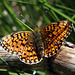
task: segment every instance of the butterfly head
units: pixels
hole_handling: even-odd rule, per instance
[[[37,25],[35,25],[33,33],[35,34],[33,35],[40,35],[40,30]]]

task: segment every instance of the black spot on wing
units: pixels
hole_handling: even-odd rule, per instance
[[[25,46],[25,44],[21,43],[22,46]]]

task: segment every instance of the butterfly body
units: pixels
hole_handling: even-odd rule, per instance
[[[71,21],[68,20],[62,21],[52,23],[46,26],[40,30],[36,25],[33,32],[31,31],[22,31],[17,33],[11,34],[2,38],[0,41],[1,46],[8,52],[14,54],[16,54],[22,62],[26,63],[27,64],[36,64],[40,62],[43,58],[44,57],[50,57],[54,55],[59,51],[61,46],[64,39],[67,38],[67,37],[70,33],[72,28],[72,24],[73,25]]]

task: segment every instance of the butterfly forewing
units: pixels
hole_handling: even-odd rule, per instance
[[[69,34],[72,28],[72,22],[67,20],[65,21],[61,21],[53,23],[50,24],[41,29],[41,32],[44,45],[44,51],[45,57],[49,57],[55,54],[56,54],[57,51],[58,53],[58,49],[59,51],[61,44],[62,46],[62,42],[66,37],[67,39],[67,37]]]
[[[16,33],[12,33],[12,34],[4,37],[0,40],[1,42],[2,47],[8,52],[13,54],[17,54],[17,55],[21,54],[25,51],[26,47],[26,42],[27,44],[28,36],[32,33],[29,31],[23,31]]]

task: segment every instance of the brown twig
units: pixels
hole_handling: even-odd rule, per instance
[[[5,50],[4,51],[2,47],[0,47],[0,57],[4,59],[6,62],[17,70],[46,70],[51,72],[60,74],[61,75],[75,75],[75,47],[74,43],[72,46],[74,46],[74,47],[68,46],[67,48],[67,44],[66,46],[65,43],[63,47],[62,45],[60,50],[62,50],[56,55],[50,58],[45,58],[39,63],[35,65],[28,65],[21,62],[16,55],[12,55],[8,54]],[[5,69],[9,67],[7,65],[3,63],[4,62],[0,60],[0,69],[4,69],[5,67]]]

